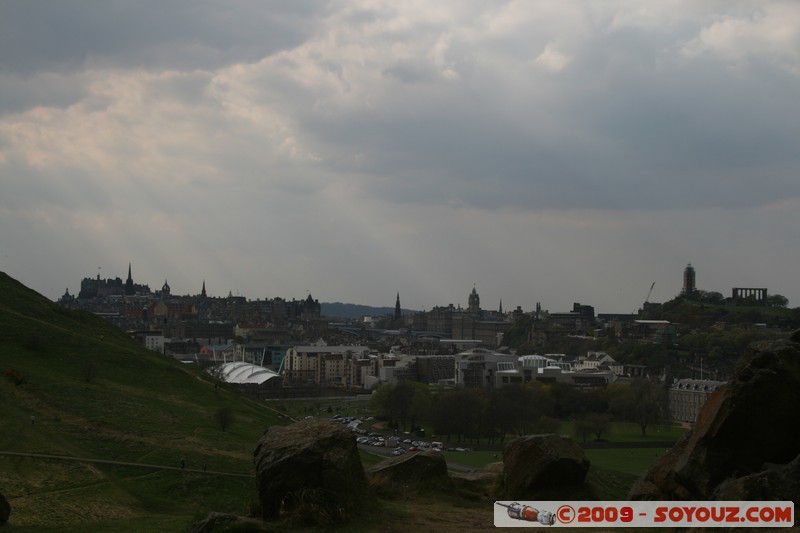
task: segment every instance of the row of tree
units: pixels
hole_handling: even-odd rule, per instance
[[[378,388],[373,396],[371,407],[378,417],[387,420],[390,426],[403,431],[414,430],[424,425],[432,429],[435,434],[457,442],[480,442],[483,438],[490,443],[502,443],[507,436],[556,432],[562,420],[574,420],[579,439],[602,438],[612,420],[628,421],[638,424],[644,437],[649,426],[667,419],[667,390],[659,384],[641,378],[628,385],[611,385],[603,389],[584,391],[565,384],[532,382],[524,385],[514,385],[498,389],[483,389],[465,388],[432,390],[428,386],[410,381],[384,385]]]

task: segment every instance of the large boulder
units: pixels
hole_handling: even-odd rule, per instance
[[[0,526],[5,525],[8,521],[10,516],[11,510],[10,504],[8,502],[2,494],[0,494]]]
[[[470,495],[477,500],[488,500],[497,494],[498,486],[502,481],[503,467],[503,462],[491,463],[480,469],[473,470],[469,472],[454,472],[450,473],[450,478],[453,482],[457,490],[463,494]]]
[[[505,446],[503,457],[503,478],[501,494],[505,499],[533,498],[544,495],[567,494],[573,489],[582,487],[589,469],[590,463],[581,447],[570,438],[552,434],[526,436],[513,440]]]
[[[269,428],[259,441],[254,453],[256,469],[256,478],[263,519],[276,519],[284,513],[300,516],[317,525],[330,525],[347,521],[367,498],[367,481],[353,434],[341,426],[328,420],[308,419],[286,427],[274,426]]]
[[[773,500],[792,501],[796,502],[800,501],[800,454],[793,461],[786,465],[765,464],[761,472],[727,480],[718,486],[715,491],[716,499],[730,501],[741,501],[745,500],[754,501],[760,500],[764,501]]]
[[[439,451],[427,450],[422,452],[410,453],[384,460],[367,470],[367,476],[370,487],[380,493],[386,494],[393,493],[404,493],[408,491],[422,491],[430,489],[445,489],[451,486],[451,481],[448,475],[447,464],[443,455]]]
[[[794,500],[798,499],[797,458],[800,453],[800,435],[795,422],[800,419],[800,340],[796,333],[791,340],[767,341],[753,344],[738,363],[732,379],[709,397],[702,409],[694,426],[669,452],[653,465],[633,487],[629,496],[633,499],[670,500],[709,500],[722,498],[740,500]]]

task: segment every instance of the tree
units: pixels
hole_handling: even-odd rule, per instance
[[[509,431],[521,436],[532,432],[533,424],[543,413],[541,409],[544,402],[537,402],[536,393],[531,386],[515,384],[503,388],[498,391],[498,396],[493,403],[490,399],[489,408],[494,410],[496,429],[504,434]],[[546,396],[545,392],[542,396]]]
[[[438,435],[446,435],[450,441],[450,435],[456,435],[459,443],[466,438],[473,439],[491,431],[486,425],[486,411],[490,405],[489,399],[485,398],[486,392],[481,389],[471,389],[467,388],[449,391],[436,397],[432,411],[433,432]]]
[[[485,420],[484,414],[489,402],[485,397],[485,393],[484,389],[468,388],[463,389],[458,389],[449,393],[455,397],[455,409],[451,411],[454,420],[455,428],[455,432],[458,436],[458,442],[462,442],[462,437],[466,440],[476,438],[480,439],[481,434],[484,433],[482,426]]]
[[[715,305],[722,305],[725,300],[724,296],[720,293],[715,291],[709,291],[698,290],[696,293],[696,300],[700,302]]]
[[[416,384],[413,391],[410,408],[410,412],[412,432],[419,422],[427,419],[430,413],[432,402],[430,391],[425,385],[420,384]]]
[[[667,418],[667,391],[657,383],[644,379],[638,379],[633,381],[627,389],[621,389],[610,399],[610,410],[621,419],[638,424],[641,430],[642,436],[646,436],[646,430],[648,426],[662,421]]]
[[[371,405],[377,416],[386,419],[389,423],[399,428],[401,424],[404,432],[409,421],[414,425],[417,419],[427,412],[428,396],[427,388],[422,384],[410,381],[403,381],[396,384],[383,384],[374,393],[371,399]]]
[[[390,424],[394,422],[394,427],[398,428],[401,422],[404,432],[406,428],[406,423],[409,418],[414,391],[411,383],[406,380],[390,387],[388,392],[386,408]]]
[[[217,423],[222,431],[226,431],[233,423],[235,420],[235,416],[233,410],[229,407],[226,406],[219,409],[214,413],[214,419]]]
[[[767,295],[766,301],[767,305],[774,307],[778,307],[785,308],[788,306],[789,300],[784,296],[777,294]]]
[[[561,424],[559,421],[553,418],[544,415],[536,419],[532,425],[532,434],[552,434],[557,432]]]
[[[373,393],[370,399],[370,409],[374,412],[376,417],[383,419],[384,418],[388,420],[390,418],[389,405],[389,395],[394,386],[393,384],[382,384]]]
[[[594,436],[597,441],[601,440],[603,434],[607,433],[610,426],[611,417],[607,414],[601,413],[589,413],[575,421],[575,427],[576,436],[586,442],[587,437]]]
[[[450,435],[456,432],[455,418],[451,415],[458,408],[458,398],[452,393],[456,391],[449,391],[439,395],[434,398],[433,407],[431,411],[431,421],[434,433],[441,436],[447,435],[449,441]]]

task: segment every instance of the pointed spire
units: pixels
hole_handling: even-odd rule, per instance
[[[205,280],[203,280],[201,294],[199,295],[203,298],[205,298],[207,297],[205,284]]]
[[[131,263],[129,262],[128,276],[125,285],[125,295],[133,295],[135,291],[134,284],[132,278]]]
[[[399,320],[400,319],[402,315],[401,310],[401,306],[399,296],[399,292],[397,292],[395,307],[394,320]]]

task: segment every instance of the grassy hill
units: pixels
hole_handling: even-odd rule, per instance
[[[192,520],[213,510],[247,514],[256,499],[252,449],[267,426],[279,423],[278,415],[260,404],[223,387],[218,389],[210,377],[143,348],[117,329],[91,314],[65,310],[0,272],[0,396],[3,405],[0,420],[0,451],[55,455],[165,466],[161,469],[0,454],[0,491],[12,505],[11,523],[16,531],[40,531],[46,528],[83,530],[91,522],[93,531],[147,530],[156,531],[183,531]],[[224,406],[232,409],[236,421],[224,432],[215,421],[214,414]]]

